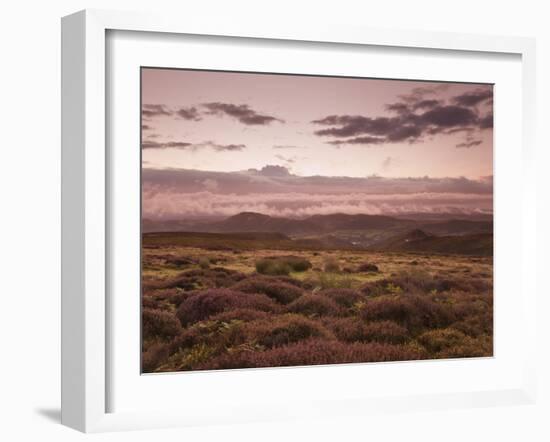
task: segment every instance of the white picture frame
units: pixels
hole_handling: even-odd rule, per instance
[[[534,166],[535,40],[524,38],[366,29],[318,24],[297,28],[283,27],[276,24],[216,22],[187,18],[93,10],[86,10],[63,18],[62,25],[62,345],[62,424],[86,432],[193,425],[225,422],[244,422],[315,416],[360,415],[376,410],[392,411],[532,403],[536,396],[534,339],[526,339],[521,380],[507,388],[406,396],[393,395],[374,398],[347,398],[310,401],[308,407],[254,407],[249,403],[236,404],[233,413],[207,413],[198,408],[196,413],[174,410],[109,412],[108,398],[111,385],[108,373],[111,358],[108,331],[110,316],[108,297],[108,248],[110,231],[107,227],[111,209],[109,191],[106,121],[108,117],[106,71],[107,55],[106,36],[108,31],[139,31],[169,34],[237,37],[302,42],[337,43],[344,45],[435,49],[445,51],[512,54],[521,57],[522,92],[521,155],[522,164],[521,217],[521,285],[523,315],[519,318],[527,336],[534,336],[536,319],[535,252],[536,247],[535,180],[532,170]],[[244,375],[225,371],[225,379]]]

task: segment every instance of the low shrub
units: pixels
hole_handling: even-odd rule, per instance
[[[378,342],[394,344],[401,344],[409,341],[409,334],[407,329],[392,321],[376,321],[368,323],[356,317],[348,317],[344,318],[329,318],[323,322],[335,335],[340,340],[346,342]]]
[[[215,314],[240,308],[248,308],[257,310],[273,312],[279,309],[272,299],[263,294],[251,293],[246,293],[228,289],[207,289],[191,296],[182,302],[177,311],[176,315],[183,326],[203,320]]]
[[[331,273],[336,273],[340,272],[340,267],[339,262],[336,258],[329,256],[324,259],[324,263],[323,268],[324,272]]]
[[[366,298],[359,292],[355,290],[347,288],[331,288],[323,290],[319,293],[330,298],[343,307],[350,308],[354,306],[358,302]]]
[[[261,293],[283,304],[287,304],[298,298],[303,294],[303,290],[296,286],[280,280],[260,277],[252,277],[242,281],[233,286],[232,289],[247,293]]]
[[[437,353],[445,349],[456,346],[462,343],[467,339],[465,334],[457,330],[450,328],[445,329],[438,329],[426,331],[417,337],[417,341],[427,349],[430,353]]]
[[[372,263],[364,263],[358,266],[358,271],[361,272],[367,272],[378,273],[379,271],[379,267]]]
[[[288,275],[291,271],[298,272],[303,272],[309,270],[312,266],[310,261],[301,257],[290,255],[288,256],[283,256],[267,257],[256,261],[255,266],[258,273],[266,275]]]
[[[296,256],[288,255],[290,256],[284,256],[276,258],[283,261],[289,265],[294,272],[303,272],[309,270],[312,266],[310,261],[304,258]]]
[[[309,316],[326,316],[324,315],[337,316],[343,314],[342,308],[334,301],[328,297],[320,294],[309,293],[303,295],[289,304],[287,307],[287,311],[293,313],[297,313]]]
[[[482,335],[475,338],[467,337],[461,342],[453,346],[450,346],[444,349],[437,354],[437,358],[456,358],[479,357],[489,357],[493,355],[493,338],[489,335]]]
[[[292,269],[288,264],[282,261],[266,258],[256,261],[255,266],[257,272],[261,274],[268,275],[289,275]]]
[[[392,321],[374,321],[366,324],[363,331],[364,341],[372,341],[389,343],[394,344],[401,344],[406,342],[409,338],[409,334],[407,329]]]
[[[363,340],[363,332],[365,323],[366,322],[357,317],[327,317],[323,319],[323,323],[335,336],[338,340],[346,342],[359,342]]]
[[[177,308],[186,299],[194,294],[198,292],[199,291],[184,291],[179,289],[175,291],[175,292],[168,300],[171,304]]]
[[[226,288],[245,278],[246,275],[237,271],[221,267],[214,267],[214,268],[186,270],[175,277],[164,282],[160,288],[179,288],[185,291],[191,291],[203,288]]]
[[[177,351],[173,353],[163,362],[161,367],[163,372],[170,371],[183,371],[190,370],[194,367],[204,362],[217,355],[221,354],[219,348],[210,346],[205,341],[192,346],[178,349]]]
[[[171,313],[163,310],[144,308],[142,312],[142,331],[144,339],[157,338],[171,338],[177,335],[181,331],[181,326],[176,317]]]
[[[333,338],[333,336],[322,324],[302,316],[294,314],[284,314],[286,315],[273,316],[268,319],[250,322],[244,325],[242,329],[247,342],[258,344],[264,347],[271,348],[289,344],[305,339],[314,337],[323,338]]]
[[[147,296],[143,296],[141,301],[142,307],[143,308],[154,309],[158,309],[159,307],[159,302],[155,298]]]
[[[209,269],[210,267],[210,261],[208,257],[200,257],[198,263],[200,268],[204,270]]]
[[[245,322],[250,321],[269,318],[271,316],[269,312],[247,308],[239,308],[233,310],[225,311],[212,316],[208,319],[211,321],[216,321],[225,322],[236,321],[236,320]]]
[[[371,296],[377,296],[390,293],[404,293],[423,294],[453,291],[475,293],[491,293],[491,283],[482,279],[458,277],[450,277],[447,275],[438,274],[434,276],[427,272],[420,270],[413,271],[402,271],[397,273],[390,279],[383,279],[366,283],[361,289],[364,294]]]
[[[412,270],[406,271],[400,271],[393,277],[391,282],[395,285],[399,287],[404,291],[410,293],[428,293],[437,288],[437,281],[429,272],[419,269]]]
[[[200,277],[201,275],[197,275],[196,271],[192,270],[187,271],[183,272],[172,278],[166,280],[162,287],[166,289],[177,288],[186,291],[188,291],[196,289],[200,283]]]
[[[345,344],[335,340],[315,339],[308,339],[292,344],[263,351],[235,351],[226,353],[197,365],[194,369],[219,369],[290,366],[354,363],[393,361],[422,359],[426,355],[415,348],[405,346],[376,343],[363,343]]]
[[[186,257],[176,256],[170,256],[165,259],[166,264],[170,265],[177,268],[186,267],[193,265],[193,261],[190,259]]]
[[[410,295],[404,295],[402,296],[383,296],[369,299],[360,311],[361,317],[369,321],[386,320],[394,321],[406,327],[411,331],[415,332],[425,328],[435,328],[446,327],[456,320],[451,306],[433,301],[426,296]]]
[[[166,360],[169,355],[168,346],[166,343],[158,342],[153,342],[145,348],[141,356],[141,364],[142,372],[147,373],[151,373],[158,369],[162,362]]]
[[[481,335],[492,335],[493,331],[493,315],[492,311],[491,311],[484,314],[470,317],[461,320],[453,323],[451,327],[469,336],[473,337],[477,337]]]
[[[223,350],[226,346],[230,346],[234,341],[234,336],[242,324],[240,321],[232,321],[226,322],[209,320],[205,320],[193,324],[183,330],[176,338],[171,341],[169,353],[173,354],[187,350],[198,345],[213,345],[217,346],[219,350]]]

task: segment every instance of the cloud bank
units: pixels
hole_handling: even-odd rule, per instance
[[[342,213],[359,214],[452,213],[461,214],[492,213],[492,177],[484,177],[474,181],[464,178],[393,178],[371,177],[360,178],[315,176],[301,177],[290,174],[283,166],[267,166],[262,169],[228,173],[191,170],[157,169],[144,168],[142,178],[143,216],[152,219],[179,219],[198,216],[230,216],[243,211],[254,211],[274,216],[301,217],[317,214]]]
[[[319,214],[343,213],[350,214],[396,214],[419,213],[488,214],[492,214],[492,199],[491,195],[449,194],[424,193],[416,194],[374,195],[353,193],[343,194],[302,194],[296,193],[274,194],[222,194],[207,190],[202,192],[186,193],[175,192],[144,185],[143,196],[143,217],[151,219],[181,219],[202,216],[231,216],[244,211],[257,212],[278,217],[304,217]],[[202,182],[205,189],[217,190],[220,186],[215,181]]]

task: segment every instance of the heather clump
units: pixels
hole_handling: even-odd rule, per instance
[[[144,308],[142,312],[142,331],[145,339],[156,338],[170,338],[175,336],[179,333],[181,326],[178,320],[174,314],[163,310]]]
[[[358,302],[365,299],[363,295],[359,292],[355,290],[348,288],[332,288],[320,291],[319,293],[331,299],[341,306],[343,307],[350,308],[354,306]]]
[[[446,326],[454,322],[455,316],[450,305],[445,304],[434,301],[425,296],[408,295],[396,296],[388,296],[388,295],[370,299],[362,307],[360,314],[363,318],[370,321],[381,320],[390,320],[402,325],[412,331],[424,328],[436,328]]]
[[[335,335],[339,340],[346,342],[378,342],[394,344],[402,344],[406,342],[410,339],[410,334],[406,328],[392,321],[377,321],[367,322],[357,317],[347,317],[343,318],[330,318],[323,322]]]
[[[332,334],[319,322],[296,314],[284,314],[286,315],[273,316],[270,318],[251,322],[243,326],[243,332],[246,336],[246,340],[251,343],[255,343],[268,348],[277,347],[313,337],[322,338],[331,338]]]
[[[296,313],[308,316],[340,316],[343,312],[342,308],[334,301],[330,298],[324,295],[311,293],[303,295],[288,305],[286,310],[289,312]]]
[[[271,279],[259,277],[257,278],[252,277],[241,281],[232,287],[233,290],[237,290],[246,293],[260,293],[269,297],[282,304],[286,304],[291,302],[298,298],[303,294],[303,290],[295,285],[276,279]]]
[[[358,266],[357,270],[360,272],[371,273],[377,273],[380,271],[379,270],[378,266],[372,263],[362,263],[362,264]]]
[[[272,299],[263,294],[251,293],[246,293],[228,289],[208,289],[197,293],[183,301],[179,307],[176,314],[182,325],[190,324],[207,318],[212,315],[239,308],[250,308],[262,311],[276,311],[278,308]]]

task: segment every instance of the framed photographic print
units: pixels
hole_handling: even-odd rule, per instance
[[[530,176],[534,85],[533,42],[528,39],[335,28],[329,32],[311,27],[284,30],[251,25],[194,23],[136,14],[85,11],[63,19],[63,423],[83,431],[257,421],[300,417],[366,414],[373,410],[413,410],[422,407],[460,407],[532,402],[534,391],[533,341],[536,292],[528,260],[534,260],[534,185]]]

